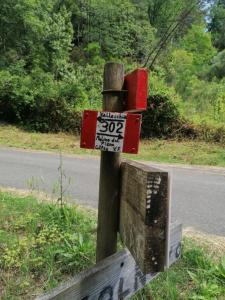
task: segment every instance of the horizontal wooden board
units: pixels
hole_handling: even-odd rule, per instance
[[[121,168],[121,186],[120,209],[120,232],[122,240],[133,256],[143,273],[156,272],[163,271],[167,263],[169,211],[169,176],[168,172],[157,169],[132,161],[127,160],[122,163]]]
[[[125,249],[105,259],[93,266],[77,275],[75,278],[67,282],[63,285],[55,289],[49,293],[42,296],[37,297],[36,300],[99,300],[104,299],[117,300],[128,299],[144,286],[156,277],[160,273],[153,273],[146,275],[143,274],[133,258],[129,251]],[[181,252],[182,226],[173,224],[170,231],[170,251],[169,262],[171,266],[180,256]]]

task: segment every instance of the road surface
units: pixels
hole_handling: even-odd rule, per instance
[[[225,236],[225,169],[219,168],[202,168],[163,165],[159,168],[170,171],[172,175],[172,207],[171,211],[172,217],[172,221],[177,220],[183,223],[184,227],[189,227],[209,233]],[[32,186],[36,189],[46,190],[49,194],[57,184],[59,175],[59,155],[49,153],[25,151],[6,148],[0,148],[0,186],[17,188],[22,189],[27,189]],[[72,200],[80,204],[97,207],[98,197],[99,166],[99,159],[94,157],[84,157],[64,155],[63,158],[63,166],[66,176],[67,184],[70,177],[71,181],[68,192]]]

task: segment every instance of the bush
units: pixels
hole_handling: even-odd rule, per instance
[[[211,126],[204,123],[200,124],[196,124],[188,120],[181,115],[175,103],[171,99],[169,95],[157,94],[155,95],[150,95],[148,99],[148,103],[147,110],[143,112],[142,127],[141,134],[142,138],[162,138],[169,139],[167,138],[186,139],[196,139],[208,142],[214,142],[222,144],[225,144],[225,126]]]
[[[180,123],[180,117],[178,109],[169,97],[165,95],[156,94],[149,96],[148,101],[147,110],[143,113],[142,130],[141,134],[143,138],[150,138],[154,137],[161,138],[166,138],[170,137],[177,128]]]
[[[57,132],[61,131],[72,132],[76,134],[80,133],[81,122],[82,116],[81,112],[76,111],[63,99],[50,99],[41,105],[35,107],[31,113],[30,117],[28,122],[24,121],[24,125],[29,129],[42,132]]]
[[[71,131],[79,133],[80,129],[81,114],[79,111],[85,107],[91,107],[92,101],[90,94],[96,95],[96,90],[94,90],[94,82],[93,78],[89,79],[90,84],[89,89],[84,86],[87,82],[82,82],[83,77],[79,76],[82,70],[72,74],[68,74],[63,80],[59,81],[55,80],[52,74],[44,72],[37,68],[29,74],[14,74],[7,71],[0,71],[0,120],[8,122],[22,125],[30,129],[45,132]],[[92,68],[84,67],[83,72],[91,72]],[[93,106],[99,105],[97,101],[93,101]]]

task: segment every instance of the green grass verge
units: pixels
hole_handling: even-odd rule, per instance
[[[24,197],[9,193],[0,192],[0,249],[1,253],[0,260],[0,292],[0,299],[4,300],[13,299],[33,299],[35,295],[43,292],[57,286],[60,282],[82,270],[95,262],[95,245],[96,217],[94,213],[82,210],[74,206],[60,208],[57,204],[42,203],[38,202],[33,196],[24,196]]]
[[[149,285],[132,298],[132,300],[191,300],[189,299],[198,300],[225,300],[225,249],[223,249],[223,256],[221,257],[221,253],[216,255],[209,252],[217,246],[210,244],[202,246],[199,241],[197,242],[189,238],[184,238],[183,242],[182,257],[178,262],[167,271],[163,273],[158,277]]]
[[[140,145],[140,150],[138,155],[124,155],[124,157],[143,160],[168,163],[176,163],[200,165],[220,166],[225,168],[225,151],[223,145],[196,141],[191,141],[161,140],[153,139],[155,140],[142,141]],[[62,133],[56,134],[47,134],[27,132],[14,126],[6,125],[0,125],[0,145],[25,149],[41,150],[57,152],[61,151],[70,154],[80,154],[99,155],[100,151],[81,149],[79,145],[79,138],[80,137]]]
[[[0,192],[0,296],[1,300],[18,299],[32,299],[37,295],[54,287],[95,262],[96,213],[73,206],[61,208],[53,203],[41,202],[31,195],[25,196],[7,192]],[[220,299],[225,299],[225,256],[222,260],[221,252],[217,251],[211,243],[203,245],[187,237],[183,243],[182,257],[176,264],[133,297],[133,300],[148,299],[152,296],[154,300],[199,299],[207,300]]]

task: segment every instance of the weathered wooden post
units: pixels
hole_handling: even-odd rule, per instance
[[[102,151],[101,154],[100,179],[99,190],[98,222],[97,237],[97,243],[96,258],[97,262],[115,253],[117,249],[118,216],[119,214],[119,197],[120,175],[120,153],[114,152]],[[121,90],[122,90],[124,79],[124,67],[122,64],[114,63],[106,63],[104,70],[103,97],[103,110],[113,112],[123,112],[123,98]]]

